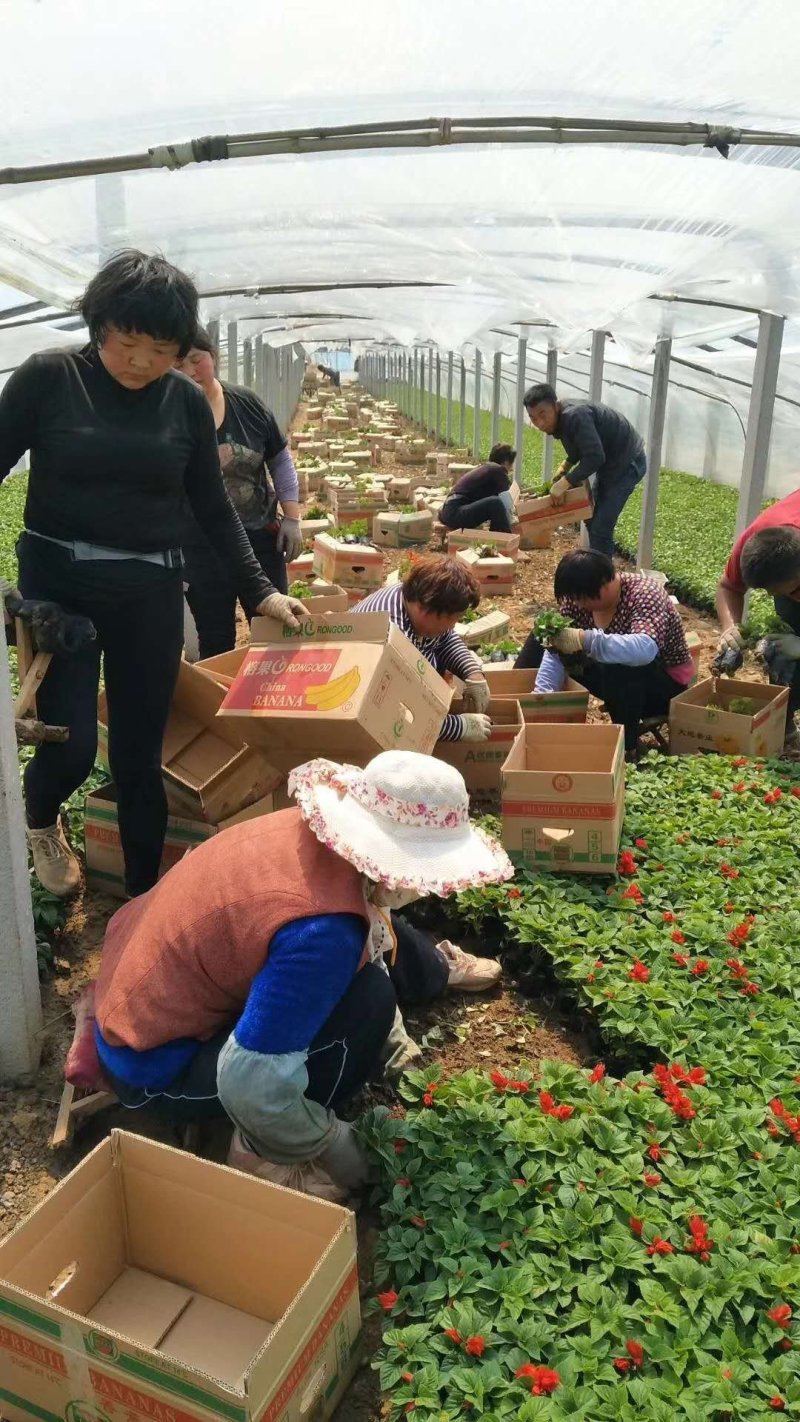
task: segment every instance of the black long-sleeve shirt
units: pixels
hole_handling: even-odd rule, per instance
[[[180,547],[186,502],[223,563],[234,572],[242,603],[249,613],[274,589],[260,567],[223,484],[213,415],[203,392],[188,378],[173,370],[140,390],[127,390],[107,372],[95,350],[88,348],[33,355],[13,373],[0,395],[0,482],[26,451],[30,449],[30,471],[24,524],[32,531],[57,539],[85,541],[109,548],[153,552]]]
[[[565,477],[574,487],[596,473],[599,482],[608,486],[625,473],[636,456],[644,452],[643,442],[638,432],[625,417],[615,410],[605,405],[565,400],[561,402],[559,417],[554,434],[563,444],[570,467]]]

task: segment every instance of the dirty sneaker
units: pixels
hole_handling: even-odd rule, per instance
[[[76,893],[80,886],[81,880],[79,863],[67,841],[59,818],[55,825],[42,829],[28,829],[27,834],[32,855],[35,874],[42,887],[58,898],[66,898]]]
[[[253,1174],[271,1183],[338,1204],[345,1204],[349,1198],[348,1191],[337,1185],[322,1167],[314,1161],[292,1164],[281,1164],[268,1161],[253,1151],[239,1129],[235,1127],[226,1164],[245,1173]]]
[[[436,945],[447,961],[449,970],[448,987],[463,992],[481,992],[495,987],[501,976],[501,965],[495,960],[476,957],[465,952],[458,946],[446,939]]]

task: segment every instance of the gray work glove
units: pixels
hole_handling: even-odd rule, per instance
[[[734,625],[724,630],[718,641],[717,652],[712,667],[713,674],[732,676],[734,672],[742,666],[744,659],[744,635],[738,626]]]
[[[282,553],[287,563],[291,562],[300,556],[303,550],[303,540],[300,520],[284,516],[280,524],[277,539],[278,551]]]
[[[308,616],[307,608],[299,599],[277,592],[273,592],[264,599],[255,610],[257,614],[274,618],[282,623],[292,631],[300,631],[301,620],[305,620]]]
[[[321,1166],[335,1183],[351,1192],[358,1191],[368,1183],[369,1173],[369,1163],[357,1141],[353,1126],[334,1117],[334,1132],[333,1139],[323,1152],[314,1161]]]
[[[489,686],[484,677],[476,677],[475,680],[471,678],[464,683],[463,699],[466,706],[472,711],[483,714],[487,712],[491,695]]]
[[[756,654],[767,670],[770,684],[782,686],[791,684],[797,670],[797,662],[800,658],[800,638],[792,634],[768,635],[760,640],[756,648]]]
[[[461,714],[457,718],[460,724],[461,734],[459,739],[463,741],[476,742],[486,741],[491,733],[492,724],[490,719],[486,714]]]
[[[19,589],[12,583],[8,580],[0,578],[0,598],[2,601],[5,621],[11,623],[12,617],[6,608],[6,604],[9,600],[13,602],[22,601],[22,595]]]
[[[396,1082],[402,1074],[417,1062],[422,1055],[422,1051],[418,1044],[408,1035],[399,1007],[397,1006],[392,1026],[381,1053],[381,1060],[384,1066],[385,1073],[390,1082]]]

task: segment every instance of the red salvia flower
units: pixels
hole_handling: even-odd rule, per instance
[[[632,1231],[636,1237],[641,1237],[644,1222],[639,1217],[630,1217],[629,1224]]]
[[[443,1331],[445,1336],[451,1341],[456,1344],[460,1344],[462,1341],[462,1337],[459,1331],[454,1328],[448,1328]]]
[[[628,974],[629,979],[639,982],[645,983],[650,980],[650,970],[638,958],[634,963]]]
[[[784,1410],[785,1406],[784,1400],[780,1395],[776,1394],[769,1399],[769,1405],[774,1411]]]
[[[689,965],[689,960],[688,956],[682,953],[676,953],[671,954],[673,960],[678,967],[685,968]]]
[[[648,1256],[661,1255],[669,1255],[674,1253],[674,1248],[672,1244],[659,1236],[656,1236],[651,1244],[647,1247],[646,1252]]]
[[[627,900],[631,900],[638,905],[644,901],[644,895],[639,887],[636,883],[631,883],[621,896],[621,899]]]
[[[602,1080],[606,1073],[605,1065],[600,1061],[593,1069],[589,1075],[588,1080],[590,1084],[595,1084]]]
[[[377,1295],[378,1302],[385,1311],[391,1311],[397,1303],[400,1295],[394,1290],[387,1290]]]
[[[625,1345],[626,1350],[632,1361],[633,1365],[637,1368],[642,1366],[644,1359],[644,1351],[643,1347],[638,1341],[632,1340],[627,1340]]]
[[[521,1366],[515,1373],[516,1378],[531,1382],[531,1395],[536,1396],[546,1396],[552,1394],[560,1384],[560,1375],[557,1371],[542,1365],[534,1365],[529,1363]]]
[[[485,1349],[485,1338],[481,1335],[473,1335],[467,1338],[465,1345],[465,1352],[471,1356],[481,1357]]]
[[[791,1322],[792,1314],[791,1306],[787,1304],[781,1304],[774,1307],[767,1312],[767,1317],[779,1327],[783,1328],[787,1328]]]
[[[669,924],[677,921],[677,915],[671,911],[664,911],[662,914],[662,922]]]
[[[709,960],[704,959],[697,959],[691,970],[691,975],[700,976],[706,973],[710,966]]]
[[[658,1174],[646,1172],[643,1177],[644,1183],[648,1188],[655,1188],[662,1183],[662,1177]]]
[[[637,871],[637,861],[631,851],[623,851],[619,856],[617,864],[617,870],[619,874],[627,876],[634,876]]]
[[[509,1078],[499,1071],[495,1070],[490,1073],[490,1079],[492,1083],[498,1091],[504,1091],[508,1089],[509,1083]]]
[[[613,1365],[618,1372],[623,1373],[628,1372],[631,1367],[631,1362],[630,1358],[618,1357],[613,1359]]]

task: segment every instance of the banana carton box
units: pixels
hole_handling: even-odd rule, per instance
[[[381,750],[400,749],[431,753],[452,699],[450,688],[385,613],[337,613],[308,617],[297,634],[270,618],[254,618],[250,645],[220,707],[219,716],[246,721],[247,740],[252,746],[269,747],[271,764],[284,771],[319,756],[363,766]]]

